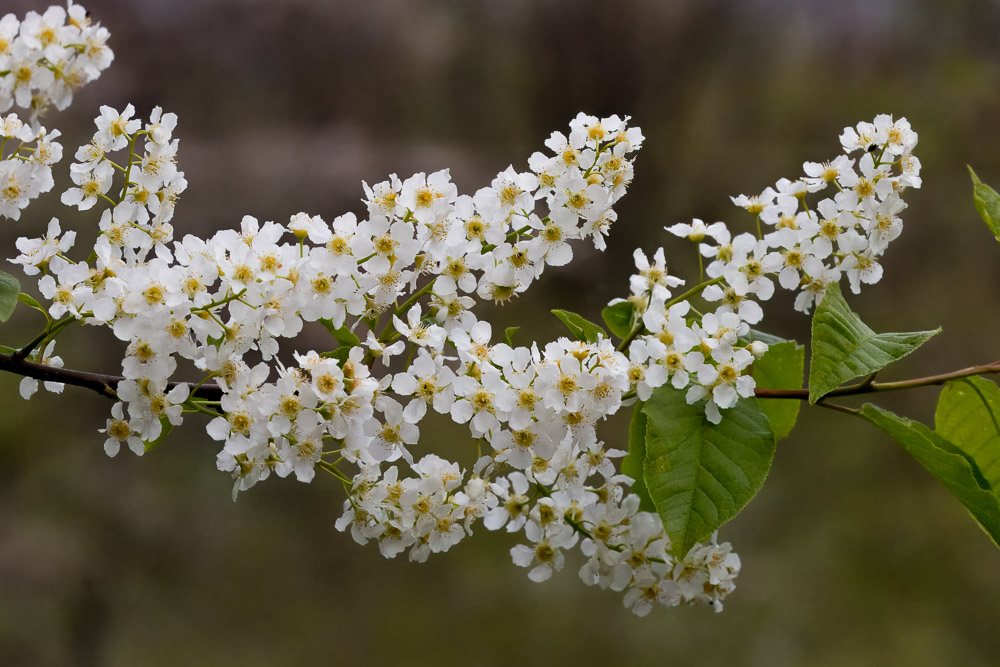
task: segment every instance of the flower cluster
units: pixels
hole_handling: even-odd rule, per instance
[[[6,116],[0,116],[0,217],[18,220],[23,209],[33,200],[53,187],[52,165],[62,159],[62,146],[54,140],[60,136],[58,129],[49,133],[44,127],[38,126],[34,128],[25,124],[14,112]]]
[[[49,325],[36,342],[34,361],[60,366],[52,350],[56,336],[72,322],[106,327],[127,346],[103,447],[113,457],[124,447],[141,456],[191,413],[206,415],[206,433],[220,444],[216,465],[234,478],[233,497],[273,475],[310,482],[319,469],[339,479],[348,495],[337,528],[393,557],[404,552],[415,562],[452,548],[477,526],[523,535],[510,557],[537,582],[564,568],[567,552],[578,547],[586,561],[578,573],[585,583],[623,592],[625,605],[643,616],[655,605],[710,604],[719,610],[741,568],[728,543],[696,544],[683,556],[672,549],[659,516],[645,510],[614,462],[626,453],[605,444],[597,430],[602,420],[669,383],[718,423],[724,410],[753,395],[752,362],[768,349],[751,335],[775,286],[801,290],[795,307],[807,311],[829,283],[846,275],[854,290],[881,277],[878,257],[899,233],[902,190],[920,185],[913,130],[885,115],[847,130],[841,138],[847,154],[827,164],[806,163],[804,177],[734,201],[754,214],[759,233],[733,235],[724,223],[675,224],[669,231],[699,243],[699,260],[710,260],[700,283],[675,297],[684,281],[668,272],[665,253],[636,251],[629,298],[611,302],[629,326],[617,348],[603,335],[518,346],[475,314],[477,300],[504,302],[525,291],[547,268],[571,262],[574,241],[588,240],[600,250],[633,175],[633,160],[644,136],[624,118],[578,115],[565,133],[554,132],[522,171],[510,166],[473,195],[459,194],[447,170],[363,185],[365,216],[346,213],[332,220],[297,212],[285,224],[244,216],[239,228],[176,240],[171,221],[187,182],[177,167],[176,115],[155,108],[144,121],[129,104],[122,112],[102,106],[92,140],[77,150],[62,203],[82,211],[96,210],[96,238],[84,262],[68,258],[78,236],[52,219],[43,238],[18,238],[16,264],[37,280]],[[65,105],[75,84],[95,77],[110,61],[106,30],[88,27],[78,6],[0,20],[0,57],[22,58],[3,80],[20,106]],[[50,166],[62,156],[56,132],[26,128],[13,114],[2,120],[3,142],[20,142],[0,167],[0,214],[16,219],[32,197],[53,187]],[[420,422],[433,412],[467,428],[477,458],[469,470],[426,449]],[[295,339],[312,322],[333,335],[328,351],[282,349],[282,339]],[[180,360],[203,373],[197,384],[175,380]],[[810,208],[805,199],[832,184],[838,192]],[[39,387],[33,379],[21,385],[26,399]],[[710,303],[704,314],[692,304],[697,296]]]
[[[31,110],[33,119],[51,105],[60,110],[65,109],[71,102],[74,91],[98,78],[113,60],[113,53],[106,45],[109,35],[107,29],[92,23],[83,7],[68,0],[66,8],[57,6],[49,7],[42,15],[30,10],[21,21],[11,13],[0,18],[0,111],[5,111],[13,105]]]
[[[546,143],[553,154],[534,153],[527,173],[509,168],[472,196],[458,194],[446,170],[365,186],[368,219],[346,214],[329,223],[316,216],[298,213],[285,225],[245,217],[239,231],[223,230],[207,241],[190,236],[175,242],[170,222],[176,199],[187,183],[176,167],[175,116],[155,109],[144,124],[129,105],[122,113],[103,106],[92,141],[79,149],[70,171],[75,185],[63,193],[62,203],[84,210],[103,208],[91,260],[77,263],[65,257],[76,239],[54,220],[45,239],[18,239],[21,255],[13,261],[37,276],[51,318],[107,326],[127,345],[117,403],[105,429],[107,453],[115,455],[123,444],[138,454],[191,411],[212,413],[208,435],[224,443],[217,464],[235,477],[234,495],[273,474],[310,481],[318,466],[342,477],[351,489],[347,507],[355,537],[378,538],[387,556],[407,548],[415,560],[448,548],[471,530],[472,521],[501,506],[537,518],[521,522],[538,555],[554,544],[569,548],[583,534],[586,544],[617,544],[637,508],[624,496],[611,459],[624,453],[606,449],[596,434],[596,424],[618,409],[630,387],[627,359],[606,340],[589,345],[562,339],[539,349],[493,342],[491,325],[472,314],[477,297],[501,302],[526,289],[549,265],[562,266],[572,258],[571,240],[589,239],[599,248],[632,175],[632,154],[642,143],[642,134],[618,117],[577,116],[568,135],[554,133]],[[465,472],[429,454],[415,461],[420,421],[431,410],[448,415],[490,448],[464,486]],[[297,337],[305,323],[320,321],[343,345],[334,353],[295,353],[297,365],[288,369],[276,360],[280,339]],[[186,383],[171,383],[180,357],[191,361],[221,390],[220,401],[198,400]],[[510,503],[508,490],[530,482],[547,495],[519,510]],[[591,537],[586,526],[610,511],[617,517],[613,536]],[[593,549],[590,572],[614,567],[607,548]],[[323,460],[332,454],[358,466],[352,478]],[[649,570],[635,571],[635,582],[615,579],[618,589],[648,584]],[[399,479],[397,460],[402,460],[420,477]],[[671,578],[673,569],[657,566],[657,582]],[[251,365],[244,356],[258,352],[264,361]],[[550,572],[562,563],[555,555],[545,566]],[[407,364],[392,360],[409,347]],[[571,496],[564,508],[552,500]],[[592,502],[611,493],[615,501]],[[589,515],[574,524],[577,510]],[[503,526],[493,513],[489,526]],[[614,492],[600,490],[613,479]]]
[[[862,122],[854,128],[846,128],[840,138],[845,154],[825,163],[805,162],[805,175],[794,181],[783,178],[759,195],[734,197],[732,201],[754,215],[757,232],[734,235],[723,221],[707,225],[699,219],[667,227],[667,231],[697,243],[708,279],[673,301],[670,289],[684,282],[668,274],[662,249],[657,251],[652,262],[639,250],[635,251],[638,272],[631,277],[631,302],[638,327],[628,353],[639,399],[646,400],[653,389],[669,382],[676,389],[686,389],[689,404],[705,400],[706,414],[715,424],[722,420],[720,410],[734,406],[740,398],[753,396],[752,361],[768,351],[765,343],[752,340],[751,326],[759,324],[764,314],[758,302],[770,299],[774,292],[774,277],[784,289],[799,291],[794,306],[805,313],[825,294],[826,286],[846,276],[851,289],[857,294],[862,283],[873,284],[883,276],[879,257],[902,230],[899,214],[906,206],[900,195],[909,187],[920,187],[920,161],[912,153],[918,138],[907,121],[880,114],[872,123]],[[690,298],[697,293],[715,309],[693,318]],[[832,187],[837,192],[810,207],[806,197]],[[849,155],[861,151],[861,157],[853,160]]]

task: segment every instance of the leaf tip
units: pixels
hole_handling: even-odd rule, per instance
[[[967,168],[969,172],[974,185],[980,185],[981,181],[971,166],[967,164]]]

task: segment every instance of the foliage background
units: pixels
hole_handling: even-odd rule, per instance
[[[577,112],[630,114],[649,137],[606,253],[580,251],[572,266],[552,270],[527,296],[495,314],[495,329],[518,324],[541,341],[562,333],[546,309],[559,305],[596,319],[603,303],[626,291],[632,248],[666,246],[676,272],[690,275],[692,249],[664,235],[662,225],[696,217],[742,222],[727,195],[757,192],[782,176],[796,177],[802,161],[833,158],[840,128],[883,112],[907,116],[918,132],[926,186],[910,193],[905,232],[885,257],[886,279],[849,302],[876,331],[946,328],[943,334],[888,373],[896,378],[943,371],[996,359],[1000,314],[1000,252],[974,213],[964,163],[971,163],[985,182],[1000,185],[1000,4],[983,0],[806,1],[498,0],[324,2],[320,0],[92,0],[85,5],[112,33],[115,65],[49,123],[64,129],[67,152],[90,136],[98,105],[135,103],[141,114],[158,104],[180,115],[181,165],[191,183],[174,220],[179,234],[235,226],[243,214],[283,221],[301,209],[328,218],[360,207],[361,181],[450,167],[461,190],[471,192],[510,163],[519,164]],[[585,664],[611,660],[631,664],[993,664],[1000,648],[1000,556],[955,500],[897,447],[868,425],[817,409],[806,410],[792,436],[780,444],[769,484],[742,515],[722,532],[744,558],[743,576],[721,616],[704,609],[659,610],[638,620],[621,606],[620,595],[581,585],[574,561],[552,582],[537,586],[509,562],[510,537],[485,531],[425,565],[386,560],[332,529],[343,499],[336,483],[271,480],[231,503],[229,478],[213,470],[215,447],[193,422],[150,456],[105,458],[98,433],[110,405],[80,389],[21,402],[13,376],[0,379],[0,665],[330,664]],[[59,346],[68,366],[116,372],[117,342],[83,329]],[[0,226],[3,248],[19,235],[35,235],[53,213],[89,240],[97,220],[59,209],[52,194],[20,222]],[[773,333],[807,340],[809,321],[777,297],[764,320]],[[926,389],[882,403],[909,416],[931,419],[936,393]],[[23,343],[38,324],[25,309],[0,332],[3,344]],[[462,439],[424,429],[424,442],[454,456],[466,446]],[[4,11],[42,10],[47,2],[5,0]],[[604,431],[609,442],[625,436],[621,421]]]

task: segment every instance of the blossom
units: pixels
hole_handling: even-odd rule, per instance
[[[657,604],[722,603],[739,571],[739,558],[713,538],[678,559],[656,513],[638,511],[641,502],[615,464],[626,452],[602,440],[599,424],[634,402],[650,400],[668,384],[719,424],[728,409],[755,395],[751,363],[768,352],[765,343],[747,341],[777,286],[794,291],[796,308],[807,311],[832,283],[845,277],[854,291],[881,278],[881,256],[900,232],[905,190],[920,184],[915,135],[905,121],[882,117],[844,134],[845,154],[803,165],[804,175],[779,180],[756,196],[732,198],[753,216],[756,234],[695,218],[666,230],[695,243],[708,277],[677,298],[671,293],[686,282],[668,271],[668,252],[636,250],[626,297],[612,303],[629,314],[620,350],[602,334],[523,344],[510,330],[494,339],[494,326],[476,315],[480,300],[506,302],[573,258],[581,241],[602,249],[619,200],[632,182],[634,153],[645,139],[626,117],[579,115],[523,167],[508,166],[477,191],[461,195],[448,170],[389,178],[362,189],[366,212],[325,219],[302,212],[277,223],[244,215],[235,229],[175,239],[171,221],[185,184],[174,115],[157,107],[144,119],[128,104],[122,112],[103,106],[92,139],[77,150],[64,203],[86,211],[111,192],[118,164],[130,177],[98,217],[84,262],[68,258],[78,236],[52,219],[43,238],[18,238],[15,263],[34,276],[50,316],[108,328],[125,346],[117,398],[102,433],[109,456],[125,445],[138,454],[191,411],[212,413],[205,430],[217,444],[216,468],[232,476],[234,496],[273,476],[311,482],[319,467],[343,481],[349,495],[337,527],[361,542],[375,541],[381,554],[422,561],[455,545],[482,523],[487,529],[523,533],[510,556],[536,582],[564,568],[566,552],[578,545],[588,561],[579,572],[585,582],[622,592],[624,605],[643,616]],[[14,217],[51,182],[50,166],[62,154],[55,137],[8,116],[0,124],[3,134],[35,145],[28,160],[0,160],[0,212]],[[430,409],[451,419],[463,435],[437,444],[423,421]],[[296,338],[321,321],[337,341],[306,351],[295,347]],[[104,33],[91,32],[81,45],[95,68],[105,60]],[[70,4],[57,30],[82,30],[83,14]],[[40,72],[28,87],[45,87],[57,106],[63,92]],[[470,469],[443,457],[471,442]],[[47,46],[43,16],[31,22],[31,37],[43,51]],[[205,401],[206,387],[185,379],[191,370],[221,396]],[[35,360],[57,366],[50,344]],[[860,144],[870,136],[881,142],[877,153]],[[21,387],[26,396],[38,388],[29,378]],[[714,308],[691,303],[697,293]],[[75,57],[64,48],[52,58]]]

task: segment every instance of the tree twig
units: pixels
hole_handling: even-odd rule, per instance
[[[110,399],[117,400],[117,385],[127,378],[120,376],[94,373],[65,368],[60,368],[21,359],[12,354],[0,353],[0,370],[46,382],[54,382],[86,388]],[[195,391],[194,395],[200,398],[218,400],[223,394],[218,384],[210,383],[198,386],[194,383],[173,382],[168,384],[168,391],[179,385],[186,384]]]
[[[125,377],[55,367],[18,358],[15,354],[0,353],[0,370],[47,382],[56,382],[89,389],[109,398],[117,400],[117,386]],[[991,363],[974,366],[947,373],[893,382],[877,382],[868,378],[858,384],[837,388],[826,394],[823,398],[860,395],[903,390],[926,386],[940,385],[950,381],[981,374],[1000,373],[1000,360]],[[216,383],[170,382],[167,390],[186,384],[192,391],[192,396],[217,401],[222,395],[221,389]],[[756,398],[809,400],[809,389],[778,389],[756,388]],[[828,405],[824,406],[836,409],[843,406]]]
[[[926,386],[940,385],[950,381],[981,374],[1000,373],[1000,360],[990,363],[966,368],[948,373],[907,380],[891,382],[877,382],[870,376],[858,384],[837,388],[825,394],[824,398],[859,395],[902,390]],[[809,389],[772,389],[756,388],[755,395],[759,398],[786,399],[809,400]]]

